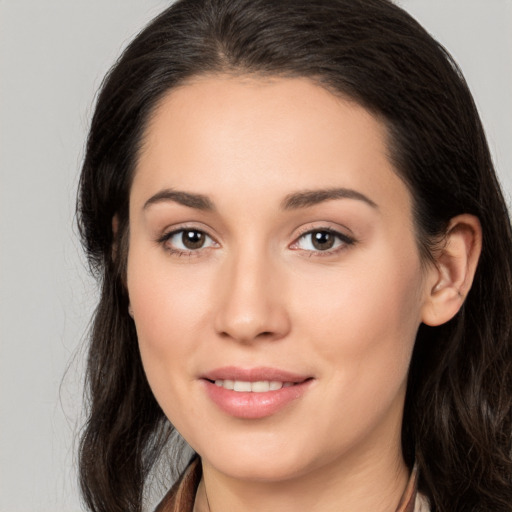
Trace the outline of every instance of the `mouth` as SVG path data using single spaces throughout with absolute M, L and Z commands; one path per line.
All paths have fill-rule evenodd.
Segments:
M 257 419 L 267 417 L 287 408 L 304 396 L 311 387 L 314 377 L 295 374 L 277 369 L 267 368 L 244 369 L 232 367 L 226 367 L 209 372 L 200 378 L 204 383 L 206 393 L 212 402 L 225 413 L 236 418 L 251 419 Z
M 290 387 L 298 384 L 293 382 L 269 381 L 264 381 L 266 380 L 251 382 L 252 381 L 231 380 L 228 379 L 224 380 L 219 380 L 211 381 L 217 386 L 228 390 L 232 390 L 236 392 L 243 392 L 262 393 L 279 390 L 285 387 Z

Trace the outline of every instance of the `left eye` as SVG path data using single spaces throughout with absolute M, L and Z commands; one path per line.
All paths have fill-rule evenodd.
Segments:
M 294 248 L 310 251 L 328 251 L 344 245 L 349 245 L 354 242 L 349 237 L 333 231 L 325 229 L 318 229 L 306 233 L 301 236 L 294 245 Z
M 178 251 L 192 251 L 208 247 L 212 247 L 216 245 L 212 238 L 202 231 L 194 229 L 181 229 L 183 230 L 176 231 L 166 236 L 166 245 L 170 246 L 170 249 Z

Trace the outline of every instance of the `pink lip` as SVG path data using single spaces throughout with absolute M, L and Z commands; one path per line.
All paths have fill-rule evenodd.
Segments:
M 228 366 L 209 371 L 202 375 L 201 378 L 212 380 L 236 380 L 252 382 L 263 381 L 273 381 L 301 383 L 312 376 L 297 374 L 283 370 L 269 367 L 258 367 L 245 369 L 240 367 Z
M 230 416 L 246 419 L 257 419 L 270 416 L 281 410 L 292 402 L 302 397 L 309 388 L 313 380 L 310 376 L 299 375 L 279 369 L 262 367 L 247 369 L 232 367 L 225 367 L 210 371 L 201 376 L 207 395 L 219 408 Z M 291 382 L 295 385 L 275 390 L 261 393 L 251 392 L 238 392 L 220 387 L 215 384 L 214 380 L 235 380 L 252 382 L 263 381 L 270 381 Z

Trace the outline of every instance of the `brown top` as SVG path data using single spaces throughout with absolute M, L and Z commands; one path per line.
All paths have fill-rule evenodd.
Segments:
M 154 512 L 193 512 L 194 503 L 197 489 L 202 475 L 202 471 L 200 459 L 196 457 L 156 508 Z M 422 495 L 417 492 L 417 485 L 418 473 L 416 465 L 412 471 L 411 476 L 398 506 L 396 512 L 430 512 L 428 502 Z

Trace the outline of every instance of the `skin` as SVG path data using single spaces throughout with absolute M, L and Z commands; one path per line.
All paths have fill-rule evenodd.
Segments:
M 416 333 L 421 321 L 437 326 L 456 313 L 471 282 L 473 261 L 478 257 L 478 222 L 468 217 L 455 220 L 439 265 L 422 265 L 415 236 L 411 195 L 388 159 L 385 126 L 361 106 L 336 96 L 307 80 L 212 76 L 196 79 L 164 96 L 147 128 L 130 195 L 130 239 L 128 257 L 127 284 L 144 367 L 155 396 L 170 421 L 202 457 L 204 477 L 198 492 L 195 510 L 207 510 L 205 488 L 211 511 L 395 511 L 409 476 L 399 446 L 407 373 Z M 237 418 L 225 413 L 206 395 L 201 374 L 226 365 L 247 368 L 269 366 L 312 377 L 306 392 L 276 413 L 260 419 Z M 282 204 L 291 193 L 346 188 L 368 198 L 342 197 L 285 209 Z M 180 233 L 164 240 L 168 233 L 187 228 L 205 233 L 204 246 L 184 252 Z M 307 231 L 329 229 L 339 232 L 332 250 L 316 249 Z M 180 204 L 183 198 L 167 194 L 169 190 L 205 195 L 212 209 Z

